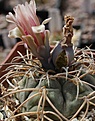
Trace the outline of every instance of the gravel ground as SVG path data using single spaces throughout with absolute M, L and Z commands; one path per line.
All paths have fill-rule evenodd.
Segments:
M 87 115 L 82 121 L 95 121 L 95 109 L 93 109 L 87 113 Z M 73 119 L 72 121 L 81 121 L 81 118 L 84 116 L 84 112 L 82 111 L 78 117 Z

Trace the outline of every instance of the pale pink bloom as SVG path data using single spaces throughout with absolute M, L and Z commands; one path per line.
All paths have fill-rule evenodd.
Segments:
M 29 4 L 28 3 L 27 1 L 24 6 L 22 3 L 22 5 L 18 4 L 13 10 L 14 10 L 15 14 L 12 14 L 10 11 L 9 13 L 6 17 L 6 20 L 9 22 L 15 23 L 17 27 L 10 31 L 8 36 L 11 37 L 18 38 L 18 37 L 24 41 L 28 46 L 30 50 L 31 50 L 34 55 L 38 57 L 39 55 L 39 48 L 43 48 L 44 47 L 45 49 L 45 46 L 49 46 L 46 41 L 49 41 L 47 40 L 46 40 L 48 35 L 49 35 L 49 33 L 46 29 L 45 31 L 45 25 L 43 25 L 50 21 L 50 18 L 45 20 L 40 26 L 40 24 L 39 20 L 36 14 L 36 5 L 34 0 L 31 0 Z

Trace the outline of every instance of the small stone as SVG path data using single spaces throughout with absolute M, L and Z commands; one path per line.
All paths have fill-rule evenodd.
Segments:
M 0 120 L 3 120 L 3 115 L 0 111 Z
M 80 121 L 76 118 L 75 118 L 71 121 Z

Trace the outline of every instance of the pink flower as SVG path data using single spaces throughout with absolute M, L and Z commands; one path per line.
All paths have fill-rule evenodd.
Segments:
M 31 0 L 29 4 L 26 2 L 24 6 L 23 4 L 21 5 L 19 4 L 13 9 L 15 13 L 14 16 L 10 11 L 9 13 L 6 17 L 6 20 L 9 22 L 15 23 L 16 24 L 16 28 L 14 28 L 14 29 L 10 31 L 8 36 L 11 37 L 15 38 L 19 38 L 25 42 L 34 55 L 40 58 L 43 58 L 39 55 L 43 56 L 42 54 L 38 54 L 44 49 L 46 49 L 45 52 L 50 50 L 46 50 L 49 49 L 49 44 L 48 39 L 49 31 L 47 30 L 45 30 L 45 25 L 43 25 L 50 21 L 50 18 L 45 20 L 40 26 L 40 24 L 39 20 L 36 14 L 36 5 L 34 0 Z

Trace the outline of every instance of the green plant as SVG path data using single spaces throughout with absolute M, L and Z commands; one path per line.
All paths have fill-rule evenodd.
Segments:
M 51 18 L 44 20 L 42 24 L 40 25 L 39 21 L 36 15 L 36 8 L 35 1 L 31 0 L 29 5 L 26 1 L 25 5 L 19 5 L 14 8 L 15 16 L 11 12 L 6 17 L 8 22 L 12 22 L 16 24 L 16 28 L 10 31 L 8 37 L 18 37 L 25 43 L 27 54 L 24 56 L 19 52 L 20 57 L 15 57 L 12 61 L 11 65 L 6 69 L 10 71 L 5 75 L 4 74 L 5 79 L 1 82 L 1 87 L 2 95 L 0 100 L 4 101 L 3 106 L 8 118 L 7 119 L 8 121 L 13 120 L 15 121 L 20 120 L 46 121 L 70 121 L 79 115 L 80 111 L 85 109 L 85 113 L 81 120 L 83 121 L 87 113 L 91 106 L 91 105 L 95 106 L 94 101 L 95 103 L 95 65 L 93 51 L 88 47 L 85 49 L 74 49 L 71 42 L 73 34 L 73 29 L 72 24 L 74 20 L 71 16 L 64 16 L 65 24 L 63 28 L 63 37 L 56 46 L 52 50 L 49 44 L 49 34 L 50 34 L 49 30 L 45 30 L 45 24 L 50 21 Z M 10 86 L 7 90 L 2 84 L 5 81 L 7 81 Z M 22 61 L 18 63 L 15 63 L 15 60 L 19 59 L 21 57 Z

